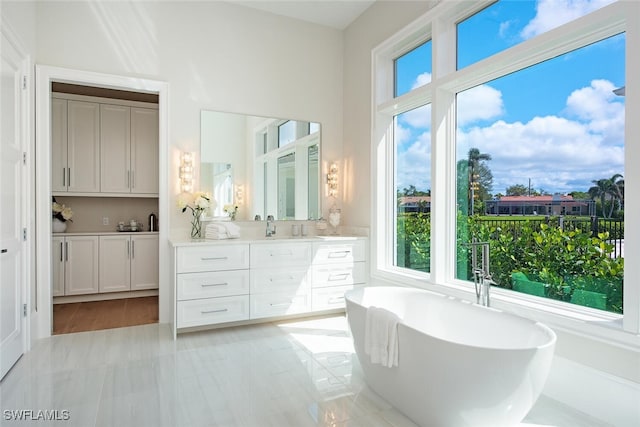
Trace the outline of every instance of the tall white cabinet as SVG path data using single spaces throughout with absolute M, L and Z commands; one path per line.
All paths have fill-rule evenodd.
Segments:
M 158 111 L 154 109 L 107 104 L 100 104 L 100 117 L 101 129 L 100 136 L 101 158 L 101 192 L 110 193 L 158 194 Z
M 52 192 L 84 193 L 98 193 L 100 189 L 100 121 L 99 114 L 100 108 L 99 103 L 52 98 Z

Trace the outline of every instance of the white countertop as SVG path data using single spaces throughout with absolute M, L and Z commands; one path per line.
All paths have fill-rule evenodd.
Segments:
M 52 233 L 52 236 L 56 237 L 73 236 L 99 236 L 122 235 L 154 235 L 159 233 L 157 232 L 141 231 L 137 232 L 125 231 L 122 232 L 115 231 L 111 232 L 70 232 L 56 233 Z
M 171 239 L 170 243 L 173 247 L 206 245 L 217 244 L 257 244 L 280 243 L 313 242 L 332 241 L 330 242 L 351 241 L 360 239 L 364 239 L 367 237 L 359 236 L 329 235 L 325 236 L 310 236 L 300 237 L 289 236 L 273 237 L 247 238 L 243 237 L 232 239 L 192 239 L 188 238 L 180 239 Z

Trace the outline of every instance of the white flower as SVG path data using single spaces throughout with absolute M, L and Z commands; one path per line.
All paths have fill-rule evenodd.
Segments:
M 65 221 L 66 221 L 70 220 L 73 216 L 73 212 L 72 212 L 71 208 L 67 207 L 63 207 L 61 214 L 63 217 Z
M 194 215 L 202 213 L 205 210 L 211 207 L 213 203 L 212 198 L 210 194 L 205 192 L 196 192 L 192 194 L 185 194 L 184 197 L 178 197 L 178 207 L 184 212 L 188 209 L 190 209 Z
M 53 218 L 56 218 L 62 221 L 70 221 L 73 216 L 73 212 L 71 208 L 57 202 L 52 202 L 52 214 Z

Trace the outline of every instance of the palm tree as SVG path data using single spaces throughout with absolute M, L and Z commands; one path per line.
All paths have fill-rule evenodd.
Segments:
M 473 216 L 474 210 L 474 193 L 476 185 L 480 176 L 482 162 L 487 161 L 492 159 L 491 155 L 486 153 L 482 153 L 476 148 L 471 148 L 468 153 L 468 172 L 469 176 L 470 198 L 470 211 Z
M 588 190 L 589 195 L 594 199 L 599 198 L 601 203 L 602 214 L 604 218 L 608 218 L 612 217 L 615 203 L 617 203 L 620 209 L 622 205 L 623 196 L 622 194 L 624 182 L 622 179 L 622 175 L 618 174 L 614 174 L 610 179 L 601 179 L 592 181 L 595 185 Z M 605 211 L 605 204 L 608 196 L 611 201 L 608 214 Z
M 624 180 L 622 174 L 614 174 L 610 179 L 612 183 L 612 189 L 616 200 L 618 205 L 618 210 L 623 210 L 624 202 Z

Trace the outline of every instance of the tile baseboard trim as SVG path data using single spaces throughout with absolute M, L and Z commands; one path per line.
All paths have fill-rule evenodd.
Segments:
M 555 355 L 550 374 L 544 389 L 543 394 L 575 409 L 614 426 L 623 426 L 640 425 L 640 384 L 595 369 Z

